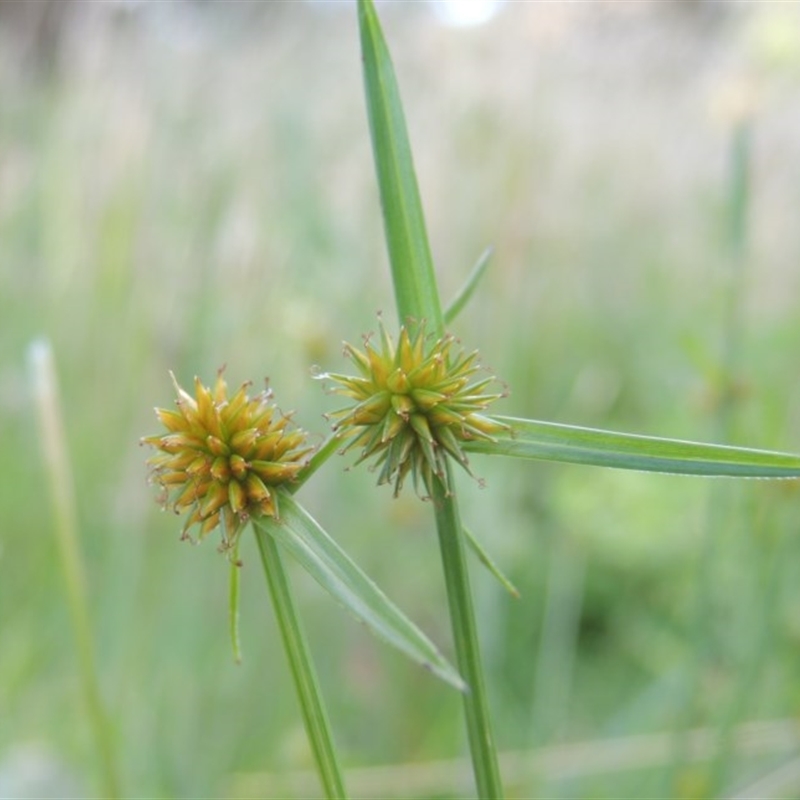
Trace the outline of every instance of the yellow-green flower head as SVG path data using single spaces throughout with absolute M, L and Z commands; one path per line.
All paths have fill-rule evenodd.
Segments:
M 357 464 L 376 455 L 373 468 L 380 469 L 378 484 L 394 482 L 395 496 L 399 493 L 409 471 L 418 490 L 420 478 L 430 495 L 434 475 L 447 489 L 446 456 L 451 456 L 468 471 L 468 461 L 461 444 L 470 439 L 492 439 L 492 435 L 507 427 L 479 413 L 505 393 L 488 394 L 483 391 L 496 379 L 492 376 L 477 380 L 473 378 L 480 369 L 477 351 L 467 354 L 457 350 L 455 337 L 447 335 L 435 341 L 425 335 L 422 324 L 413 335 L 402 326 L 396 347 L 380 321 L 380 347 L 375 348 L 365 335 L 363 351 L 345 343 L 345 353 L 355 364 L 361 375 L 354 377 L 332 373 L 320 375 L 337 383 L 333 392 L 355 400 L 355 404 L 328 414 L 341 436 L 350 440 L 344 450 L 362 447 Z
M 163 488 L 162 503 L 177 513 L 188 512 L 182 538 L 189 538 L 189 528 L 198 524 L 200 540 L 221 525 L 223 551 L 235 547 L 241 529 L 250 516 L 277 516 L 274 488 L 293 479 L 306 463 L 304 458 L 313 448 L 306 446 L 306 433 L 299 429 L 289 429 L 290 418 L 281 414 L 272 401 L 272 393 L 266 389 L 252 399 L 247 393 L 250 383 L 245 383 L 229 400 L 221 369 L 212 391 L 195 378 L 195 398 L 183 390 L 172 375 L 177 395 L 177 410 L 156 409 L 156 415 L 167 430 L 165 434 L 144 437 L 141 441 L 161 451 L 149 459 L 153 481 Z

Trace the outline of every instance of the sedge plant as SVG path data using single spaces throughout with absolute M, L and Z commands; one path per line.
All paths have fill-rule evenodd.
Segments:
M 478 351 L 465 351 L 450 329 L 486 269 L 491 252 L 484 253 L 454 301 L 444 308 L 439 295 L 397 80 L 372 0 L 357 0 L 366 103 L 398 319 L 397 329 L 380 319 L 377 334 L 365 335 L 362 346 L 344 346 L 356 373 L 327 372 L 317 376 L 346 403 L 328 414 L 333 430 L 320 448 L 309 448 L 306 434 L 278 410 L 268 389 L 251 397 L 249 383 L 230 396 L 221 372 L 212 388 L 196 379 L 192 395 L 175 382 L 176 409 L 156 409 L 164 431 L 142 440 L 156 450 L 149 465 L 165 506 L 186 515 L 181 536 L 218 534 L 232 566 L 231 617 L 235 652 L 241 534 L 250 526 L 254 531 L 320 781 L 328 798 L 347 796 L 331 729 L 283 560 L 286 554 L 299 563 L 326 591 L 375 633 L 461 693 L 477 794 L 482 798 L 504 797 L 483 671 L 467 558 L 469 548 L 511 592 L 515 591 L 463 522 L 453 479 L 454 468 L 471 471 L 471 454 L 568 462 L 603 467 L 693 475 L 774 478 L 800 478 L 800 455 L 650 437 L 495 415 L 490 408 L 506 391 L 481 369 Z M 452 630 L 456 667 L 383 593 L 293 496 L 334 453 L 350 451 L 377 472 L 379 484 L 391 484 L 395 496 L 411 486 L 430 503 L 438 538 Z

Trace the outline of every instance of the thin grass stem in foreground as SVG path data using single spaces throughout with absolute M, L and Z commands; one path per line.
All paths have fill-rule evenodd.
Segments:
M 329 723 L 312 663 L 309 648 L 295 606 L 291 589 L 278 546 L 271 535 L 253 526 L 286 654 L 294 681 L 306 729 L 320 780 L 329 799 L 347 797 Z
M 478 640 L 461 524 L 457 505 L 440 481 L 435 481 L 433 501 L 458 667 L 469 687 L 469 693 L 464 695 L 464 710 L 473 766 L 479 798 L 503 798 L 503 793 L 487 700 Z M 452 475 L 448 475 L 448 484 L 452 486 Z
M 399 89 L 391 59 L 373 3 L 368 0 L 359 0 L 358 7 L 367 108 L 397 309 L 402 324 L 427 322 L 428 329 L 436 338 L 444 335 L 444 321 Z M 459 513 L 456 501 L 439 480 L 433 480 L 433 499 L 458 667 L 470 689 L 463 701 L 475 777 L 480 798 L 498 798 L 504 797 L 490 723 Z M 452 475 L 448 475 L 447 486 L 452 486 Z

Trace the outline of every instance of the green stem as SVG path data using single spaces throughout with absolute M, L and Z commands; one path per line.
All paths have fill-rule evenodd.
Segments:
M 388 49 L 372 0 L 359 0 L 358 6 L 367 108 L 397 308 L 401 322 L 407 325 L 426 321 L 432 334 L 442 336 L 444 322 L 400 94 Z M 503 798 L 487 704 L 459 515 L 456 500 L 434 479 L 432 491 L 459 671 L 471 689 L 464 697 L 466 721 L 477 787 L 481 798 Z M 449 464 L 447 485 L 453 485 Z
M 54 515 L 54 528 L 59 557 L 64 577 L 68 608 L 74 636 L 85 703 L 103 778 L 103 795 L 108 798 L 120 797 L 120 792 L 113 733 L 102 700 L 97 673 L 88 599 L 88 583 L 79 540 L 75 493 L 58 394 L 57 380 L 51 346 L 48 341 L 38 341 L 30 347 L 30 357 L 42 447 Z
M 289 662 L 307 733 L 312 749 L 319 776 L 327 798 L 347 798 L 346 792 L 318 682 L 313 668 L 309 648 L 295 606 L 291 589 L 278 546 L 270 534 L 254 527 L 256 536 L 285 651 Z
M 503 793 L 487 701 L 473 606 L 458 506 L 454 497 L 448 493 L 439 481 L 433 481 L 433 499 L 458 667 L 470 690 L 463 695 L 465 716 L 474 771 L 479 797 L 494 800 L 502 799 Z M 453 486 L 453 478 L 448 464 L 448 485 Z

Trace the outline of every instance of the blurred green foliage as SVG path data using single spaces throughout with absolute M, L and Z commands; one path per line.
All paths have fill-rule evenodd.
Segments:
M 328 427 L 320 415 L 337 404 L 309 378 L 312 364 L 341 369 L 341 343 L 375 327 L 375 311 L 392 305 L 364 111 L 354 9 L 294 3 L 259 13 L 212 3 L 83 6 L 65 20 L 57 69 L 34 76 L 22 70 L 11 26 L 0 30 L 0 458 L 0 756 L 29 741 L 48 745 L 91 786 L 94 776 L 25 370 L 27 344 L 42 334 L 54 342 L 90 581 L 102 683 L 116 729 L 129 793 L 182 797 L 222 793 L 232 773 L 303 768 L 311 764 L 252 543 L 243 548 L 242 629 L 244 664 L 233 665 L 226 626 L 227 564 L 210 543 L 195 549 L 178 542 L 179 521 L 158 512 L 137 440 L 157 427 L 150 408 L 171 403 L 170 368 L 186 383 L 196 372 L 208 382 L 223 363 L 230 383 L 269 376 L 280 406 L 321 437 Z M 800 446 L 798 207 L 800 200 L 800 61 L 784 26 L 798 26 L 798 16 L 754 6 L 727 12 L 665 10 L 658 3 L 627 11 L 568 4 L 513 4 L 484 28 L 460 32 L 438 27 L 424 9 L 386 8 L 385 28 L 395 55 L 442 291 L 453 295 L 488 242 L 497 250 L 481 290 L 453 328 L 512 389 L 502 413 L 685 438 L 712 439 L 725 375 L 720 374 L 725 288 L 732 272 L 725 222 L 733 130 L 742 113 L 752 118 L 752 191 L 732 443 L 797 451 Z M 710 500 L 711 482 L 544 464 L 525 465 L 473 457 L 473 467 L 488 485 L 459 479 L 464 518 L 523 593 L 513 601 L 475 564 L 478 611 L 501 750 L 800 713 L 799 495 L 794 483 L 728 483 Z M 374 641 L 296 570 L 295 578 L 345 766 L 445 758 L 464 752 L 457 696 Z M 302 500 L 403 609 L 449 651 L 433 524 L 419 500 L 375 489 L 367 471 L 346 473 L 344 459 L 302 489 Z M 662 769 L 530 783 L 545 796 L 638 797 L 663 793 L 669 764 Z M 710 502 L 719 535 L 713 561 L 699 570 Z M 737 785 L 770 764 L 737 759 L 724 784 Z M 688 797 L 707 779 L 703 766 L 677 775 Z M 687 717 L 681 700 L 692 668 L 700 689 Z

